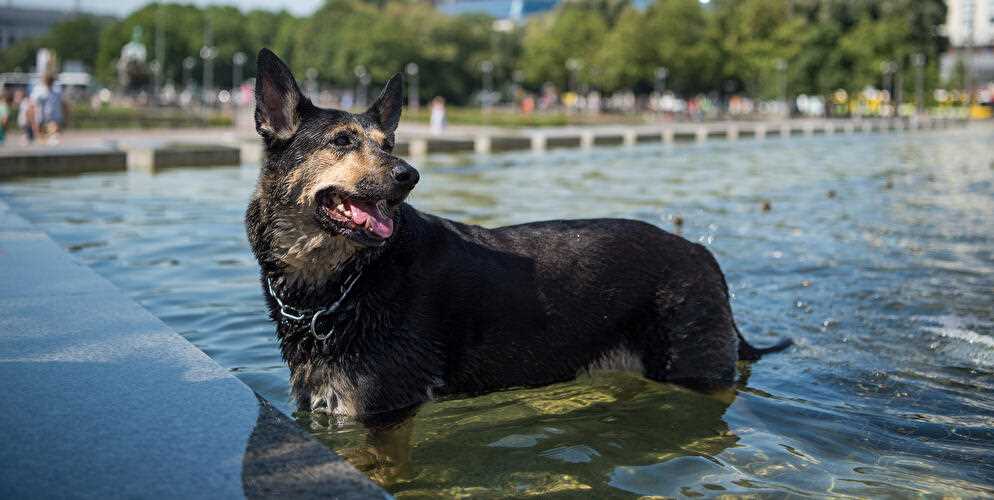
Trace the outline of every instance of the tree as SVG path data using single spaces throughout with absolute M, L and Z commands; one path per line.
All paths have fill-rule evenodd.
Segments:
M 525 30 L 522 48 L 523 52 L 520 66 L 528 83 L 535 87 L 540 86 L 546 82 L 551 82 L 563 88 L 567 87 L 571 77 L 567 62 L 574 59 L 578 64 L 578 76 L 582 81 L 590 82 L 595 73 L 595 61 L 598 61 L 598 50 L 608 30 L 608 25 L 598 4 L 579 2 L 564 2 L 552 11 L 529 22 Z
M 4 71 L 27 71 L 34 66 L 37 50 L 44 47 L 54 50 L 60 62 L 73 60 L 82 62 L 87 68 L 93 68 L 96 61 L 96 53 L 93 49 L 99 45 L 101 31 L 109 24 L 106 20 L 88 15 L 81 15 L 58 23 L 46 34 L 40 37 L 21 41 L 6 50 L 0 57 L 0 68 Z

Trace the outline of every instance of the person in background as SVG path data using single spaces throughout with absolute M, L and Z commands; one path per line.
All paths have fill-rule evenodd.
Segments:
M 0 145 L 5 144 L 6 132 L 10 124 L 10 119 L 12 112 L 12 97 L 8 92 L 4 91 L 0 95 Z
M 35 113 L 32 108 L 32 104 L 22 89 L 18 89 L 15 93 L 14 100 L 14 105 L 18 108 L 17 121 L 19 127 L 24 133 L 23 144 L 28 145 L 34 141 L 35 133 L 34 117 Z
M 59 143 L 60 135 L 65 123 L 66 108 L 61 87 L 55 86 L 55 75 L 51 73 L 46 73 L 43 78 L 42 85 L 38 85 L 33 89 L 30 101 L 35 109 L 36 118 L 34 122 L 36 127 L 35 133 L 41 142 L 54 145 Z
M 430 121 L 430 129 L 432 134 L 437 135 L 442 133 L 446 125 L 446 117 L 445 102 L 444 98 L 440 96 L 437 96 L 431 100 Z

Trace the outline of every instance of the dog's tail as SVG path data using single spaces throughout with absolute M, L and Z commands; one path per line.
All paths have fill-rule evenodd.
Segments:
M 784 338 L 772 346 L 763 348 L 757 348 L 749 344 L 743 336 L 735 324 L 735 329 L 739 339 L 738 354 L 738 359 L 742 361 L 756 361 L 766 354 L 782 351 L 793 345 L 793 341 L 789 338 Z

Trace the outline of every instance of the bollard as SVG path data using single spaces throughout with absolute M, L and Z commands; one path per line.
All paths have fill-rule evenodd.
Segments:
M 541 133 L 536 133 L 531 136 L 531 148 L 533 152 L 540 153 L 545 151 L 547 147 L 547 142 L 546 135 Z
M 636 145 L 637 139 L 637 135 L 635 130 L 626 130 L 623 135 L 623 145 L 627 147 L 631 147 Z
M 669 145 L 673 145 L 675 142 L 675 134 L 673 128 L 667 128 L 662 131 L 662 140 L 664 144 Z
M 587 131 L 581 133 L 580 140 L 580 149 L 589 149 L 593 148 L 594 144 L 594 133 Z
M 492 147 L 492 141 L 490 136 L 481 136 L 483 135 L 474 137 L 474 149 L 475 153 L 480 154 L 490 154 Z
M 155 168 L 155 151 L 151 148 L 138 148 L 134 149 L 130 149 L 126 151 L 126 163 L 128 171 L 150 172 L 154 172 Z

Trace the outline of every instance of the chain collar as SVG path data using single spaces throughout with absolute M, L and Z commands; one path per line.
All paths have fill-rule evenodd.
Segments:
M 340 296 L 334 303 L 327 307 L 319 309 L 307 309 L 297 308 L 284 303 L 275 291 L 273 287 L 271 278 L 267 277 L 268 292 L 279 307 L 279 313 L 284 318 L 293 321 L 301 321 L 310 323 L 310 331 L 314 338 L 320 341 L 325 341 L 335 333 L 335 324 L 326 334 L 318 334 L 316 327 L 318 318 L 324 315 L 334 314 L 341 306 L 362 274 L 362 268 L 357 268 L 354 274 L 350 275 L 342 284 Z

